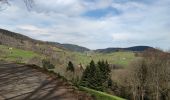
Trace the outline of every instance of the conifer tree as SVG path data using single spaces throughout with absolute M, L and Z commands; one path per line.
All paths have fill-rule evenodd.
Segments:
M 70 60 L 69 62 L 66 70 L 69 71 L 74 72 L 74 66 L 72 62 Z
M 93 60 L 90 62 L 90 65 L 88 65 L 83 74 L 81 82 L 81 85 L 87 87 L 98 90 L 102 91 L 103 90 L 101 80 L 100 68 L 99 70 L 98 66 L 96 66 Z
M 99 67 L 102 78 L 102 83 L 106 82 L 109 78 L 109 76 L 110 70 L 109 65 L 107 61 L 101 60 L 103 61 L 99 61 L 98 63 L 98 67 Z

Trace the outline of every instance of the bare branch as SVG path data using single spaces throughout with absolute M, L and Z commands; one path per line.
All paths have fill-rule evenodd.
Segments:
M 34 0 L 23 0 L 23 1 L 25 4 L 28 10 L 31 10 L 32 9 L 34 4 Z M 8 0 L 0 0 L 0 11 L 5 9 L 3 7 L 7 5 L 9 6 L 10 4 Z
M 8 1 L 9 0 L 0 0 L 0 11 L 5 10 L 3 9 L 7 9 L 5 7 L 10 5 Z
M 24 0 L 24 2 L 28 10 L 31 10 L 33 8 L 34 4 L 34 0 Z

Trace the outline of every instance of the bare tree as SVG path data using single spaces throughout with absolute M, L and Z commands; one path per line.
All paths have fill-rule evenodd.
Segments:
M 34 0 L 24 0 L 24 2 L 28 10 L 31 10 L 33 8 L 34 4 Z
M 152 100 L 170 100 L 169 95 L 170 97 L 170 54 L 159 50 L 150 50 L 143 53 L 143 59 L 135 62 L 132 64 L 130 65 L 132 66 L 130 70 L 129 68 L 130 74 L 129 79 L 131 87 L 133 98 L 135 100 L 143 100 L 147 99 Z
M 7 0 L 0 0 L 0 11 L 4 10 L 5 8 L 3 7 L 8 6 L 10 5 Z
M 150 74 L 149 77 L 150 75 L 150 86 L 152 89 L 153 94 L 154 98 L 152 99 L 159 100 L 169 100 L 168 98 L 168 94 L 170 87 L 169 89 L 170 79 L 169 81 L 170 77 L 170 55 L 168 53 L 160 52 L 155 52 L 153 51 L 148 53 L 148 57 L 146 59 L 149 61 L 148 66 Z
M 34 0 L 23 0 L 23 1 L 25 4 L 28 10 L 31 10 L 33 8 L 34 4 Z M 9 6 L 10 4 L 9 0 L 0 0 L 0 11 L 5 9 L 2 8 L 4 7 L 2 6 L 7 5 Z
M 145 60 L 141 59 L 139 61 L 135 62 L 132 64 L 132 68 L 130 69 L 131 73 L 130 71 L 131 76 L 130 74 L 131 87 L 132 85 L 133 99 L 136 100 L 144 100 L 145 96 L 146 92 L 145 94 L 148 82 L 148 67 Z

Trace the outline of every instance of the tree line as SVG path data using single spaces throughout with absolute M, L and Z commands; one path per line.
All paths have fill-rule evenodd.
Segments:
M 170 54 L 161 51 L 155 50 L 149 50 L 144 52 L 143 52 L 141 56 L 142 57 L 137 60 L 132 62 L 129 66 L 129 67 L 124 70 L 122 77 L 119 78 L 119 81 L 122 81 L 118 83 L 115 81 L 113 81 L 112 91 L 118 96 L 126 98 L 130 100 L 170 100 Z

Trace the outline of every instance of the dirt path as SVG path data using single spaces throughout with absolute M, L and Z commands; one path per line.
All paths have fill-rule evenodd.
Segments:
M 38 69 L 31 68 L 25 65 L 9 64 L 0 64 L 0 100 L 91 100 L 91 97 L 87 96 L 87 94 L 86 94 L 74 89 L 73 87 L 69 85 L 65 82 L 58 78 L 52 78 L 48 75 L 42 72 L 37 70 Z

